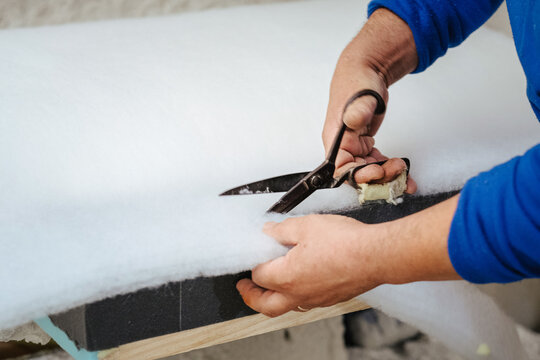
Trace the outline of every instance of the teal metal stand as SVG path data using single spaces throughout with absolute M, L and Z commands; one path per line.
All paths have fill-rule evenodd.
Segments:
M 65 332 L 60 329 L 53 324 L 49 317 L 45 317 L 34 321 L 58 344 L 58 345 L 69 354 L 76 360 L 98 360 L 98 352 L 88 352 L 87 350 L 81 349 L 79 350 L 73 341 L 69 339 Z

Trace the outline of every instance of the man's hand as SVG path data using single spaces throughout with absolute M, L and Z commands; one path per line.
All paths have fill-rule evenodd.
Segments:
M 264 228 L 264 232 L 286 246 L 292 246 L 291 250 L 284 256 L 256 267 L 252 273 L 252 280 L 244 279 L 237 284 L 237 288 L 248 306 L 269 316 L 277 316 L 292 310 L 298 310 L 298 306 L 307 309 L 323 306 L 330 306 L 349 299 L 378 285 L 375 260 L 372 255 L 381 244 L 373 241 L 370 237 L 369 226 L 350 218 L 334 215 L 310 215 L 304 217 L 288 219 L 281 223 L 267 223 Z
M 329 150 L 334 138 L 341 126 L 342 118 L 348 128 L 342 140 L 336 163 L 336 175 L 340 175 L 352 167 L 388 159 L 374 147 L 375 141 L 373 137 L 381 125 L 385 114 L 373 115 L 377 104 L 373 96 L 363 96 L 352 103 L 342 115 L 344 107 L 348 99 L 359 90 L 370 89 L 377 91 L 388 104 L 388 86 L 416 67 L 417 59 L 413 36 L 407 24 L 394 14 L 386 9 L 380 9 L 374 13 L 361 31 L 345 49 L 339 60 L 332 80 L 327 114 L 322 136 L 325 149 Z M 355 173 L 356 183 L 385 183 L 393 180 L 407 167 L 400 158 L 394 158 L 383 166 L 370 165 Z M 406 193 L 416 192 L 416 183 L 409 178 Z
M 447 201 L 410 216 L 391 222 L 373 225 L 367 225 L 353 219 L 334 215 L 313 215 L 288 219 L 281 223 L 268 223 L 263 230 L 282 244 L 292 248 L 286 255 L 258 266 L 252 272 L 252 279 L 243 279 L 238 282 L 237 287 L 246 304 L 258 312 L 274 317 L 290 311 L 329 306 L 350 299 L 383 283 L 399 284 L 413 281 L 459 279 L 450 261 L 447 249 L 447 240 L 451 222 L 457 205 L 457 195 Z

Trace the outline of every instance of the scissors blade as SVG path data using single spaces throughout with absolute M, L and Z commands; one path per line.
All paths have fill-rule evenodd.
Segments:
M 301 173 L 296 173 L 279 176 L 270 178 L 239 186 L 226 191 L 220 194 L 220 196 L 237 195 L 243 195 L 267 193 L 282 192 L 288 191 L 296 184 L 306 176 L 310 172 L 299 172 Z
M 334 187 L 335 181 L 333 174 L 335 166 L 327 160 L 322 163 L 322 164 L 299 181 L 271 207 L 266 211 L 268 212 L 287 213 L 303 201 L 314 192 L 319 189 Z
M 272 212 L 279 213 L 287 213 L 295 207 L 313 193 L 317 189 L 308 186 L 306 182 L 299 182 L 284 195 L 271 207 L 267 211 L 268 213 Z

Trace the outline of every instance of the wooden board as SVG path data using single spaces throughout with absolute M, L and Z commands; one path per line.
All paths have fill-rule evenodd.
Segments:
M 155 360 L 193 350 L 229 342 L 286 328 L 297 326 L 315 321 L 369 308 L 366 304 L 356 299 L 326 308 L 319 308 L 304 312 L 290 312 L 279 317 L 271 318 L 258 314 L 215 324 L 143 340 L 120 346 L 114 349 L 99 352 L 99 359 L 104 360 Z

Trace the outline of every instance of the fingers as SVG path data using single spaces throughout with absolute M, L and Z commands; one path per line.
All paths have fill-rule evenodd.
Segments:
M 367 183 L 376 183 L 380 184 L 389 182 L 395 180 L 401 173 L 407 169 L 406 163 L 400 158 L 393 158 L 387 160 L 384 164 L 380 165 L 374 164 L 369 165 L 357 171 L 354 176 L 355 180 L 358 184 Z M 362 158 L 350 156 L 345 158 L 352 160 L 336 170 L 336 174 L 339 176 L 354 167 L 364 165 L 368 162 L 376 162 L 388 159 L 376 149 L 374 149 L 370 156 Z M 413 179 L 409 178 L 407 182 L 407 193 L 414 193 L 417 188 L 416 182 Z
M 296 246 L 303 233 L 302 228 L 302 224 L 305 218 L 299 217 L 297 218 L 289 218 L 280 223 L 272 222 L 267 222 L 263 228 L 263 232 L 277 240 L 281 244 L 285 246 Z
M 258 285 L 267 289 L 280 290 L 287 286 L 287 280 L 292 272 L 288 260 L 294 252 L 294 248 L 286 255 L 259 265 L 252 270 L 252 280 Z M 304 218 L 289 218 L 280 223 L 272 222 L 268 222 L 264 225 L 263 230 L 266 234 L 274 238 L 280 243 L 285 246 L 295 246 L 300 242 L 302 237 L 306 232 L 302 225 L 306 222 Z
M 276 291 L 264 289 L 258 286 L 252 281 L 248 279 L 243 279 L 238 282 L 236 286 L 245 303 L 251 308 L 256 311 L 264 314 L 270 317 L 275 317 L 283 314 L 295 308 L 294 304 L 284 295 Z
M 384 161 L 384 160 L 388 160 L 388 157 L 382 154 L 377 148 L 373 148 L 370 154 L 369 155 L 375 159 L 375 162 Z
M 360 184 L 361 183 L 368 183 L 385 177 L 384 170 L 380 165 L 372 164 L 365 167 L 359 170 L 355 174 L 355 181 Z M 353 161 L 346 163 L 343 167 L 336 169 L 336 176 L 340 176 L 351 169 L 355 167 L 365 165 L 369 161 L 373 162 L 378 161 L 372 158 L 367 159 L 359 157 L 355 157 Z
M 407 180 L 407 187 L 405 191 L 406 193 L 410 194 L 414 194 L 417 190 L 417 185 L 414 179 L 409 176 Z
M 291 268 L 290 256 L 299 248 L 295 247 L 286 255 L 259 265 L 252 270 L 252 280 L 244 279 L 237 283 L 237 288 L 248 306 L 257 311 L 271 317 L 278 316 L 295 308 L 294 303 L 280 291 L 286 292 L 293 288 L 291 277 L 295 270 Z M 294 246 L 301 241 L 302 236 L 305 232 L 306 217 L 299 218 L 290 218 L 280 223 L 269 222 L 264 225 L 263 231 L 268 235 L 273 237 L 282 244 L 288 246 Z
M 382 166 L 374 164 L 365 167 L 359 170 L 355 174 L 354 179 L 358 184 L 374 182 L 385 177 L 385 172 Z
M 370 162 L 381 161 L 373 157 L 376 149 L 374 147 L 375 141 L 372 137 L 366 136 L 361 136 L 359 137 L 349 132 L 346 132 L 343 139 L 335 162 L 338 169 L 344 165 L 352 162 L 356 162 L 360 165 Z
M 381 166 L 383 170 L 384 176 L 380 178 L 373 181 L 375 183 L 380 183 L 380 184 L 389 182 L 397 178 L 401 173 L 407 169 L 406 163 L 400 158 L 393 158 L 388 160 L 383 164 Z
M 352 154 L 356 156 L 366 156 L 371 153 L 374 147 L 375 143 L 375 139 L 371 136 L 359 135 L 355 134 L 351 131 L 346 131 L 340 145 L 340 149 L 347 151 Z
M 255 284 L 266 289 L 275 290 L 283 290 L 288 287 L 288 280 L 292 270 L 289 268 L 286 257 L 283 256 L 278 258 L 256 266 L 252 271 L 252 279 Z

